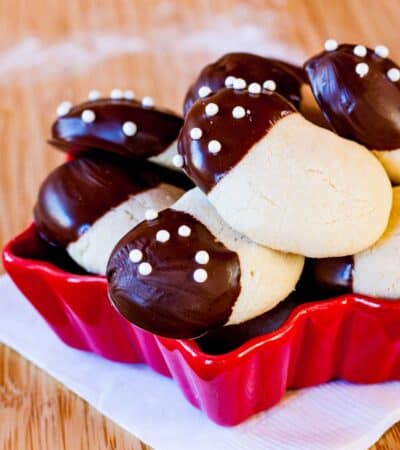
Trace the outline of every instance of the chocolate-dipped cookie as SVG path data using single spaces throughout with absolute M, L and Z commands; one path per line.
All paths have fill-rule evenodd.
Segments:
M 204 195 L 196 188 L 187 193 L 170 208 L 163 211 L 153 220 L 144 221 L 128 233 L 116 246 L 109 260 L 107 271 L 109 295 L 115 307 L 130 321 L 140 327 L 159 335 L 175 338 L 195 338 L 210 330 L 223 325 L 240 323 L 255 317 L 272 308 L 287 296 L 294 289 L 303 268 L 304 258 L 300 256 L 280 253 L 258 245 L 231 229 L 220 217 Z
M 92 100 L 73 106 L 67 102 L 62 103 L 58 109 L 58 117 L 52 126 L 52 136 L 49 143 L 63 150 L 76 154 L 89 149 L 97 149 L 128 157 L 143 158 L 153 158 L 157 162 L 174 168 L 173 158 L 176 154 L 176 140 L 183 122 L 181 118 L 170 111 L 155 108 L 150 101 L 146 98 L 140 102 L 130 98 L 121 98 L 112 93 L 112 98 L 96 98 L 91 95 Z
M 373 50 L 362 45 L 353 45 L 347 44 L 337 45 L 336 41 L 329 40 L 326 44 L 326 50 L 308 60 L 304 65 L 315 97 L 326 118 L 337 133 L 343 137 L 355 140 L 372 150 L 385 167 L 389 175 L 394 182 L 400 182 L 400 68 L 388 57 L 388 49 L 383 46 L 378 46 Z
M 83 156 L 61 165 L 48 175 L 42 184 L 34 210 L 34 218 L 40 235 L 52 245 L 64 247 L 72 259 L 90 273 L 105 274 L 106 265 L 110 254 L 117 241 L 130 229 L 145 218 L 145 214 L 152 214 L 171 205 L 183 193 L 181 189 L 165 182 L 164 174 L 172 172 L 145 161 L 130 161 L 111 155 L 97 153 Z
M 328 296 L 336 295 L 347 292 L 353 292 L 370 296 L 392 299 L 400 299 L 400 187 L 395 187 L 393 191 L 393 206 L 388 226 L 382 237 L 372 246 L 366 250 L 357 254 L 340 258 L 331 258 L 316 260 L 308 260 L 306 266 L 305 277 L 309 285 L 314 285 L 321 294 Z
M 209 95 L 225 87 L 234 87 L 242 89 L 249 87 L 255 91 L 261 91 L 263 85 L 270 90 L 275 90 L 280 94 L 286 98 L 297 107 L 299 106 L 301 97 L 301 86 L 304 82 L 305 78 L 305 74 L 302 68 L 282 61 L 248 53 L 230 53 L 223 56 L 216 61 L 204 67 L 196 80 L 190 87 L 185 97 L 184 104 L 184 113 L 186 114 L 196 100 L 200 98 L 205 98 Z
M 178 151 L 182 158 L 182 166 L 190 178 L 203 190 L 224 220 L 234 228 L 256 242 L 274 249 L 314 257 L 342 256 L 360 251 L 372 245 L 385 230 L 389 217 L 392 197 L 390 181 L 381 165 L 367 149 L 359 144 L 342 138 L 330 131 L 316 126 L 302 117 L 289 102 L 278 94 L 265 91 L 255 94 L 246 90 L 224 89 L 213 95 L 196 102 L 187 115 L 178 140 Z

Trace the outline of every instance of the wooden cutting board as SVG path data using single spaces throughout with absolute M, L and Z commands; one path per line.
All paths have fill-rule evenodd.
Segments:
M 337 0 L 333 1 L 309 0 L 254 0 L 243 2 L 232 0 L 187 0 L 183 1 L 141 0 L 115 0 L 105 1 L 83 0 L 0 0 L 0 246 L 31 221 L 31 210 L 40 181 L 63 157 L 45 143 L 57 104 L 65 98 L 77 102 L 85 98 L 89 90 L 95 88 L 107 93 L 112 87 L 133 88 L 139 96 L 152 95 L 158 105 L 164 105 L 179 111 L 184 93 L 191 79 L 206 62 L 229 50 L 245 50 L 267 54 L 299 62 L 307 56 L 320 50 L 326 37 L 373 46 L 380 43 L 388 45 L 394 59 L 400 60 L 398 33 L 400 22 L 400 2 L 391 0 Z M 4 346 L 0 346 L 0 450 L 146 449 L 145 445 L 106 419 L 47 375 Z M 386 434 L 374 449 L 400 449 L 400 424 Z

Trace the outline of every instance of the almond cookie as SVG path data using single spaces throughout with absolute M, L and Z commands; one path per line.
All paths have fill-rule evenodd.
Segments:
M 92 149 L 102 150 L 123 156 L 138 158 L 151 158 L 155 162 L 174 168 L 173 158 L 176 154 L 176 140 L 180 129 L 183 123 L 182 118 L 170 111 L 154 107 L 151 99 L 147 97 L 140 102 L 121 92 L 117 95 L 113 90 L 110 98 L 98 98 L 91 94 L 88 101 L 74 106 L 69 102 L 64 102 L 59 106 L 57 111 L 58 117 L 52 127 L 52 136 L 49 143 L 63 150 L 75 154 Z
M 224 89 L 211 96 L 197 101 L 187 115 L 178 140 L 178 151 L 181 157 L 181 164 L 187 174 L 206 194 L 224 220 L 234 228 L 256 242 L 277 250 L 313 257 L 341 256 L 358 252 L 372 245 L 385 230 L 390 212 L 392 197 L 390 182 L 382 166 L 370 152 L 360 144 L 342 138 L 330 131 L 316 126 L 302 117 L 288 101 L 277 93 L 266 90 L 256 94 L 246 90 Z
M 104 154 L 93 154 L 75 159 L 56 168 L 42 183 L 34 211 L 34 218 L 40 235 L 48 242 L 55 246 L 64 247 L 73 260 L 90 273 L 104 275 L 108 259 L 114 246 L 125 233 L 144 219 L 146 214 L 154 214 L 175 202 L 184 191 L 166 182 L 174 180 L 167 175 L 172 172 L 145 161 L 135 162 Z
M 373 151 L 384 166 L 393 182 L 400 183 L 400 68 L 388 56 L 389 52 L 386 47 L 379 45 L 373 50 L 362 45 L 355 45 L 345 44 L 339 45 L 330 39 L 326 44 L 326 50 L 308 60 L 304 65 L 315 97 L 323 113 L 335 131 L 341 136 L 357 141 Z
M 293 291 L 303 269 L 304 257 L 281 253 L 256 244 L 231 228 L 220 217 L 204 195 L 196 188 L 187 193 L 170 208 L 163 211 L 151 220 L 144 221 L 132 230 L 117 244 L 108 262 L 107 274 L 110 298 L 118 311 L 134 324 L 156 334 L 176 338 L 194 338 L 216 327 L 244 322 L 272 308 Z

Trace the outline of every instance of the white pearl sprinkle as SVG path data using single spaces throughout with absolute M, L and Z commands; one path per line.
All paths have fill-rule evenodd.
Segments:
M 130 121 L 128 121 L 124 123 L 122 127 L 123 134 L 129 137 L 134 136 L 137 132 L 137 127 L 135 123 Z
M 133 100 L 135 97 L 135 95 L 133 91 L 131 90 L 125 90 L 123 95 L 124 99 L 129 100 Z
M 91 90 L 88 95 L 88 100 L 90 101 L 94 101 L 100 98 L 100 92 L 97 90 Z
M 276 85 L 275 81 L 271 80 L 266 80 L 263 84 L 263 88 L 270 91 L 275 91 L 276 89 Z
M 115 100 L 123 98 L 123 93 L 121 89 L 114 88 L 110 93 L 110 97 Z
M 241 78 L 235 78 L 233 84 L 233 88 L 237 90 L 241 90 L 246 88 L 247 84 L 245 80 Z
M 211 94 L 212 91 L 211 90 L 208 86 L 203 86 L 198 89 L 198 94 L 200 98 L 204 98 Z
M 190 136 L 192 140 L 198 140 L 202 138 L 203 133 L 201 129 L 197 127 L 190 129 Z
M 172 159 L 172 162 L 174 166 L 178 168 L 182 168 L 184 164 L 184 160 L 182 155 L 178 154 L 175 154 Z
M 146 220 L 150 221 L 158 218 L 158 212 L 155 210 L 153 209 L 149 209 L 145 211 L 145 216 Z
M 58 117 L 64 116 L 64 115 L 68 114 L 72 107 L 72 103 L 69 101 L 63 101 L 57 108 L 56 112 Z
M 219 109 L 218 105 L 214 103 L 208 103 L 205 108 L 205 112 L 208 117 L 210 117 L 214 116 L 218 113 Z
M 95 113 L 91 110 L 84 110 L 81 115 L 81 118 L 83 122 L 89 124 L 89 123 L 93 123 L 95 120 Z
M 182 237 L 189 237 L 191 234 L 191 228 L 186 225 L 181 225 L 178 229 L 178 235 Z
M 235 106 L 232 111 L 232 116 L 236 119 L 240 119 L 245 117 L 246 113 L 245 109 L 241 106 Z
M 221 149 L 221 143 L 217 140 L 211 140 L 208 144 L 208 149 L 210 153 L 215 154 L 219 153 Z
M 389 69 L 387 72 L 387 76 L 390 81 L 395 82 L 396 82 L 400 80 L 400 71 L 399 69 L 394 67 L 394 68 Z
M 248 87 L 248 92 L 252 94 L 260 94 L 262 89 L 261 85 L 259 83 L 253 82 Z
M 367 75 L 369 71 L 369 67 L 368 64 L 364 63 L 358 63 L 355 68 L 356 73 L 362 78 Z
M 156 240 L 159 242 L 165 243 L 166 242 L 170 239 L 170 233 L 166 230 L 162 229 L 164 230 L 159 230 L 156 234 Z
M 204 265 L 208 263 L 210 258 L 208 252 L 204 250 L 199 250 L 201 251 L 196 252 L 195 257 L 195 261 L 199 264 L 200 264 Z
M 224 82 L 225 86 L 225 87 L 230 88 L 232 88 L 234 84 L 235 78 L 235 77 L 231 75 L 226 77 Z
M 137 249 L 134 249 L 129 252 L 129 258 L 133 263 L 137 263 L 141 261 L 143 257 L 143 254 L 141 250 Z
M 207 280 L 208 276 L 208 274 L 206 270 L 204 269 L 196 269 L 193 273 L 193 278 L 195 282 L 199 283 L 203 283 Z
M 367 54 L 367 48 L 363 45 L 356 45 L 353 50 L 353 54 L 360 57 L 365 57 Z
M 337 49 L 338 48 L 338 44 L 336 40 L 334 39 L 328 39 L 327 41 L 326 39 L 324 46 L 326 51 L 333 51 Z
M 149 96 L 145 96 L 142 100 L 142 106 L 146 108 L 150 108 L 154 106 L 154 102 L 153 98 Z
M 150 263 L 146 262 L 143 262 L 139 264 L 138 269 L 139 274 L 143 276 L 147 276 L 151 274 L 152 270 L 152 267 Z
M 389 50 L 386 46 L 382 45 L 377 45 L 374 50 L 374 53 L 380 57 L 385 58 L 387 58 L 389 55 Z

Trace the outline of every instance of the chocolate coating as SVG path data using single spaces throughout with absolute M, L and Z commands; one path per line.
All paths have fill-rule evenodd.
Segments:
M 236 348 L 251 339 L 277 330 L 287 319 L 293 310 L 299 305 L 306 302 L 296 294 L 291 294 L 287 299 L 281 302 L 271 310 L 259 316 L 240 324 L 224 326 L 211 331 L 196 340 L 201 350 L 206 353 L 215 355 L 226 353 Z
M 160 154 L 176 139 L 183 122 L 182 118 L 169 111 L 143 107 L 139 102 L 132 100 L 99 99 L 94 101 L 89 101 L 75 106 L 65 115 L 58 118 L 52 125 L 52 137 L 48 142 L 64 151 L 76 154 L 89 149 L 97 149 L 130 157 L 146 158 Z M 122 131 L 123 124 L 128 121 L 135 122 L 137 129 L 135 136 L 126 136 Z M 84 110 L 94 111 L 95 119 L 93 123 L 86 123 L 81 119 L 81 115 Z
M 127 200 L 129 196 L 133 195 L 156 186 L 162 181 L 172 181 L 177 177 L 181 179 L 181 175 L 148 162 L 128 160 L 111 155 L 99 154 L 88 154 L 57 167 L 42 183 L 34 210 L 34 219 L 41 236 L 51 244 L 65 247 L 71 242 L 76 240 L 97 220 L 112 208 Z
M 344 257 L 313 259 L 307 259 L 306 261 L 299 288 L 300 291 L 307 292 L 315 298 L 321 298 L 332 297 L 346 293 L 352 292 L 353 288 L 353 280 L 354 256 L 346 256 Z
M 88 275 L 88 272 L 76 263 L 72 259 L 64 248 L 53 246 L 40 237 L 40 236 L 34 224 L 30 229 L 22 234 L 12 243 L 12 253 L 18 257 L 52 264 L 58 268 L 66 272 L 79 275 Z
M 246 90 L 222 89 L 215 94 L 196 102 L 186 116 L 184 125 L 178 138 L 178 153 L 182 155 L 184 160 L 184 169 L 188 176 L 205 192 L 209 192 L 218 181 L 223 177 L 244 157 L 254 144 L 264 137 L 277 121 L 283 117 L 297 110 L 284 98 L 278 94 L 264 91 L 260 94 L 251 94 Z M 205 114 L 205 108 L 208 103 L 214 103 L 220 108 L 216 115 L 209 117 Z M 221 150 L 216 154 L 209 153 L 208 144 L 211 140 L 218 140 L 221 144 Z M 245 117 L 237 119 L 232 116 L 232 109 L 237 106 L 242 106 L 246 112 Z M 193 140 L 190 135 L 191 129 L 197 127 L 202 130 L 202 137 L 198 140 Z
M 392 60 L 378 56 L 369 48 L 365 57 L 360 57 L 353 54 L 354 45 L 344 44 L 339 46 L 337 50 L 321 53 L 308 60 L 304 66 L 309 79 L 315 97 L 326 118 L 336 132 L 343 137 L 352 139 L 374 150 L 388 150 L 400 148 L 400 81 L 394 82 L 388 79 L 387 72 L 390 68 L 399 68 Z M 368 73 L 362 77 L 357 74 L 355 68 L 358 63 L 366 63 L 369 68 Z
M 213 93 L 225 87 L 225 81 L 226 77 L 231 76 L 244 79 L 248 84 L 256 82 L 262 85 L 266 80 L 274 80 L 277 86 L 277 92 L 286 98 L 298 108 L 301 97 L 300 89 L 304 82 L 305 76 L 303 69 L 285 62 L 248 53 L 230 53 L 223 56 L 216 61 L 204 67 L 196 80 L 190 87 L 186 95 L 184 102 L 184 114 L 186 114 L 193 104 L 199 97 L 198 91 L 200 87 L 205 86 L 210 88 Z
M 132 323 L 155 334 L 173 338 L 195 338 L 207 331 L 222 325 L 228 321 L 234 304 L 240 293 L 240 264 L 237 254 L 229 250 L 211 234 L 204 225 L 187 213 L 167 209 L 160 213 L 157 219 L 150 221 L 144 221 L 127 234 L 116 246 L 108 263 L 107 274 L 110 298 L 117 310 Z M 142 262 L 150 263 L 153 271 L 147 276 L 138 273 L 139 263 L 133 263 L 129 258 L 129 254 L 132 249 L 139 249 L 143 255 Z M 210 258 L 208 264 L 202 265 L 195 262 L 195 253 L 201 250 L 207 250 Z M 200 268 L 206 269 L 209 278 L 203 283 L 195 282 L 193 278 L 194 271 Z M 158 242 L 155 237 L 158 230 L 166 230 L 171 234 L 168 242 Z M 191 235 L 183 238 L 177 231 L 182 224 L 191 228 Z

